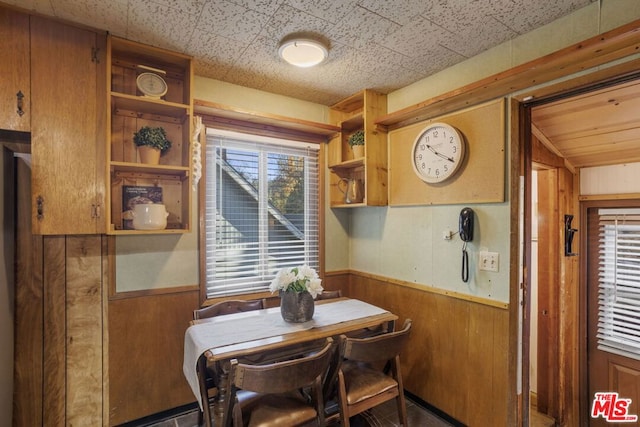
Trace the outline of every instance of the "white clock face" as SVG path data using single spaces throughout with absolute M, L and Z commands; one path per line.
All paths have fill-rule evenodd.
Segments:
M 145 96 L 158 99 L 166 94 L 168 88 L 166 83 L 164 79 L 160 76 L 156 74 L 145 72 L 147 73 L 142 73 L 138 76 L 136 81 L 138 89 L 142 92 Z
M 428 126 L 419 134 L 414 143 L 411 155 L 412 157 L 412 164 L 414 171 L 419 178 L 428 183 L 439 183 L 445 181 L 454 176 L 461 166 L 465 155 L 465 143 L 462 135 L 456 128 L 444 123 L 435 123 Z

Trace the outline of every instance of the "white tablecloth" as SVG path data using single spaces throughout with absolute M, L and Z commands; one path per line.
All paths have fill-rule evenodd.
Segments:
M 202 404 L 198 384 L 196 368 L 198 358 L 209 349 L 307 330 L 318 327 L 330 326 L 344 322 L 386 313 L 387 311 L 359 300 L 349 299 L 321 304 L 316 304 L 313 318 L 308 322 L 298 324 L 285 322 L 280 315 L 280 307 L 215 317 L 206 322 L 190 326 L 185 333 L 183 372 L 202 409 Z

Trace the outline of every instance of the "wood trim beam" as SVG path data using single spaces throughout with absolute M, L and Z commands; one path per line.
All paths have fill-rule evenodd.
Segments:
M 455 299 L 479 304 L 507 310 L 509 305 L 508 303 L 456 292 L 427 285 L 424 285 L 397 279 L 387 277 L 356 270 L 346 270 L 351 274 L 370 279 L 386 282 L 386 283 L 430 293 L 447 296 Z M 343 270 L 339 272 L 327 272 L 326 276 L 333 276 L 337 274 L 343 274 Z
M 246 133 L 289 138 L 302 141 L 316 143 L 324 143 L 341 131 L 340 127 L 332 125 L 300 119 L 248 110 L 202 100 L 194 100 L 194 113 L 202 116 L 205 124 L 219 129 L 240 131 Z
M 586 195 L 582 195 L 578 197 L 580 202 L 592 201 L 615 200 L 629 200 L 640 199 L 640 193 L 623 193 L 619 194 L 608 194 Z
M 574 165 L 567 159 L 564 158 L 564 156 L 547 137 L 536 125 L 532 123 L 531 126 L 531 130 L 534 137 L 548 150 L 563 161 L 563 165 L 559 165 L 555 164 L 552 166 L 560 167 L 564 166 L 573 173 L 575 173 L 576 169 Z
M 516 92 L 528 88 L 545 84 L 562 77 L 591 69 L 636 54 L 640 46 L 640 19 L 623 26 L 544 56 L 454 90 L 378 118 L 375 123 L 381 127 L 385 127 L 389 130 L 405 126 Z M 600 72 L 601 77 L 605 77 L 606 70 Z M 614 70 L 619 73 L 621 69 Z

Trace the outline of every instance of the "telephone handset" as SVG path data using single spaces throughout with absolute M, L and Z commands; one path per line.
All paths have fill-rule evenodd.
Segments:
M 466 207 L 460 212 L 459 223 L 459 232 L 460 238 L 465 242 L 473 241 L 474 211 L 470 208 Z
M 466 283 L 468 280 L 469 269 L 468 264 L 468 254 L 466 249 L 467 243 L 473 240 L 474 216 L 474 212 L 470 207 L 466 207 L 460 212 L 459 221 L 459 235 L 462 241 L 464 242 L 462 252 L 462 280 Z

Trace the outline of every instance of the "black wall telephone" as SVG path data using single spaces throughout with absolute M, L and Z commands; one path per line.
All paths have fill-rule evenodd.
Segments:
M 460 213 L 459 220 L 459 236 L 464 243 L 462 251 L 462 280 L 466 283 L 468 280 L 469 271 L 468 262 L 468 254 L 466 248 L 467 242 L 473 241 L 474 215 L 474 211 L 468 207 L 464 207 Z
M 460 237 L 464 242 L 468 242 L 473 240 L 474 216 L 474 211 L 470 208 L 466 207 L 460 212 L 459 223 L 459 233 Z

